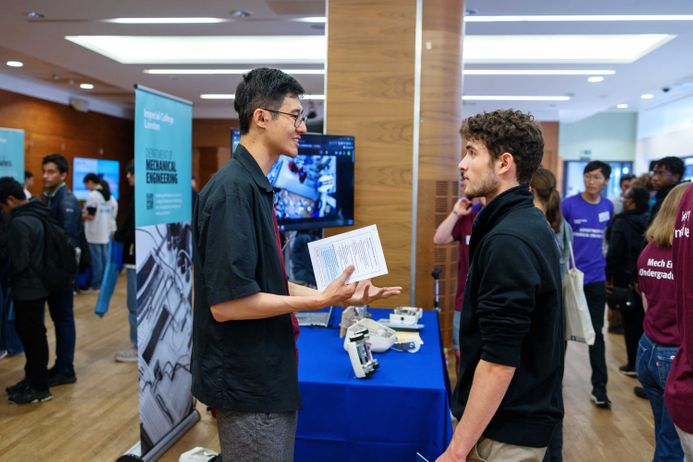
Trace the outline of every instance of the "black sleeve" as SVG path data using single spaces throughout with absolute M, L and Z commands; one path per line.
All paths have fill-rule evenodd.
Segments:
M 261 291 L 256 279 L 256 273 L 258 253 L 251 200 L 247 192 L 227 196 L 205 207 L 201 215 L 200 241 L 203 246 L 204 257 L 201 268 L 205 282 L 208 302 L 212 305 L 249 296 Z
M 482 341 L 482 352 L 481 359 L 494 363 L 514 367 L 519 367 L 522 344 L 531 327 L 531 314 L 535 307 L 537 290 L 541 283 L 542 278 L 538 260 L 528 245 L 522 239 L 507 235 L 496 235 L 480 248 L 479 263 L 483 262 L 478 293 L 478 306 L 477 311 Z
M 606 274 L 607 280 L 611 280 L 622 269 L 628 258 L 628 244 L 625 231 L 625 219 L 619 219 L 614 221 L 611 227 L 611 231 L 608 242 L 608 248 L 606 258 Z
M 9 254 L 12 270 L 12 274 L 16 275 L 22 273 L 28 268 L 32 261 L 31 254 L 33 245 L 29 236 L 32 234 L 29 226 L 19 220 L 15 219 L 10 225 L 9 229 L 8 238 L 12 244 L 9 248 Z M 44 237 L 43 232 L 39 233 L 42 239 Z

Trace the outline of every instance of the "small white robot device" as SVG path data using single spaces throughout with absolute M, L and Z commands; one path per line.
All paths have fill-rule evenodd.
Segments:
M 372 319 L 365 318 L 358 321 L 347 328 L 347 335 L 345 335 L 344 345 L 344 349 L 348 351 L 349 337 L 349 333 L 365 328 L 368 330 L 370 350 L 375 353 L 381 353 L 386 351 L 396 342 L 396 332 L 392 329 Z
M 399 330 L 417 330 L 424 327 L 423 325 L 418 322 L 422 317 L 423 312 L 422 308 L 412 307 L 397 307 L 389 315 L 389 319 L 381 319 L 379 322 L 391 328 Z
M 354 372 L 357 378 L 366 378 L 371 376 L 379 366 L 377 361 L 372 356 L 368 341 L 369 337 L 367 327 L 363 327 L 356 329 L 350 329 L 346 337 L 348 341 L 346 347 Z

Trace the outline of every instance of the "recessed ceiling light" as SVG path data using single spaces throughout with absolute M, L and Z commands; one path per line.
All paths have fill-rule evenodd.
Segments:
M 617 72 L 613 70 L 569 69 L 463 69 L 463 75 L 613 75 Z
M 642 94 L 641 97 L 641 99 L 645 100 L 649 100 L 654 98 L 654 95 L 652 94 Z
M 461 98 L 465 101 L 568 101 L 572 98 L 568 96 L 528 96 L 506 95 L 466 95 Z
M 245 74 L 251 71 L 251 69 L 144 69 L 142 73 L 157 75 L 240 75 Z M 285 73 L 293 75 L 325 75 L 325 69 L 280 69 Z
M 625 103 L 621 103 L 616 105 L 616 108 L 621 109 L 626 109 L 630 106 L 629 105 Z
M 12 67 L 18 67 L 16 68 L 22 67 L 24 66 L 23 62 L 14 60 L 11 60 L 6 62 L 6 65 Z
M 128 17 L 124 18 L 112 18 L 103 20 L 103 22 L 121 24 L 210 24 L 226 22 L 229 21 L 221 18 L 205 17 L 155 17 L 143 18 Z
M 94 88 L 94 85 L 90 83 L 82 83 L 79 85 L 81 89 L 84 89 L 89 90 Z
M 326 59 L 326 36 L 310 35 L 297 36 L 292 36 L 65 36 L 68 40 L 123 64 L 265 64 L 269 62 L 279 64 L 323 64 Z
M 676 37 L 675 35 L 661 34 L 611 34 L 607 35 L 465 35 L 463 55 L 466 63 L 475 64 L 518 63 L 632 63 Z
M 208 99 L 212 100 L 219 99 L 235 99 L 235 94 L 231 94 L 211 93 L 200 94 L 200 99 Z
M 314 23 L 326 23 L 328 18 L 324 17 L 303 17 L 301 18 L 296 18 L 293 20 L 299 22 Z
M 689 21 L 693 20 L 693 15 L 515 15 L 501 15 L 497 16 L 481 16 L 465 17 L 465 22 L 583 22 L 606 21 L 612 22 L 629 21 Z
M 230 11 L 230 14 L 232 17 L 241 19 L 250 17 L 253 14 L 249 11 L 237 9 L 235 10 Z
M 586 80 L 590 83 L 599 83 L 604 81 L 604 77 L 602 76 L 591 76 Z

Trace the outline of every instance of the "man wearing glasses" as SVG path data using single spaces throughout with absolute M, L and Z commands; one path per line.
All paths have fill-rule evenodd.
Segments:
M 295 342 L 299 330 L 293 312 L 301 310 L 314 310 L 333 305 L 364 304 L 376 299 L 401 293 L 400 287 L 378 289 L 368 281 L 345 285 L 354 267 L 349 268 L 322 292 L 289 283 L 286 278 L 273 204 L 274 191 L 266 176 L 281 154 L 296 158 L 301 135 L 307 131 L 300 98 L 304 90 L 294 78 L 276 69 L 259 68 L 247 73 L 236 89 L 235 108 L 239 116 L 241 140 L 231 160 L 220 169 L 201 191 L 193 215 L 195 286 L 192 362 L 193 394 L 202 402 L 216 409 L 219 436 L 223 460 L 292 461 L 298 410 L 301 406 L 297 376 L 297 353 Z
M 604 234 L 613 216 L 613 203 L 601 194 L 610 179 L 611 167 L 602 161 L 591 161 L 585 167 L 583 173 L 585 191 L 565 199 L 562 203 L 562 212 L 565 219 L 573 229 L 575 261 L 577 268 L 584 273 L 584 290 L 594 330 L 596 335 L 594 345 L 589 347 L 589 355 L 592 372 L 591 381 L 592 385 L 591 400 L 600 408 L 610 408 L 611 403 L 607 395 L 607 372 L 603 329 L 606 299 L 605 274 L 606 261 L 603 251 Z
M 683 160 L 677 157 L 669 156 L 661 159 L 655 162 L 652 173 L 652 184 L 653 188 L 656 192 L 655 201 L 650 214 L 650 224 L 660 209 L 662 203 L 670 191 L 681 182 L 685 170 L 685 166 Z

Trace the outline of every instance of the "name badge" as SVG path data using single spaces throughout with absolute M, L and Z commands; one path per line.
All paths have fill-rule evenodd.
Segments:
M 465 238 L 465 243 L 468 247 L 469 246 L 471 235 L 466 235 Z
M 602 222 L 609 221 L 610 217 L 610 213 L 607 211 L 599 213 L 598 218 L 600 223 Z

